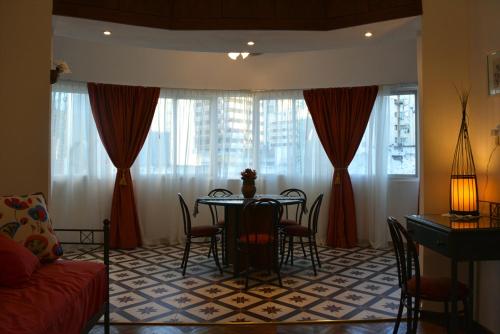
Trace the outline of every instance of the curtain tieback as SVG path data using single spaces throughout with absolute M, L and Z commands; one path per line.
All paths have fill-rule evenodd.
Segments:
M 122 169 L 118 170 L 121 172 L 121 177 L 119 183 L 120 186 L 127 186 L 128 184 L 126 180 L 125 173 L 127 169 Z
M 339 185 L 341 184 L 340 175 L 338 172 L 335 176 L 334 183 L 334 185 Z M 334 172 L 337 171 L 343 171 L 349 169 L 345 167 L 334 167 Z

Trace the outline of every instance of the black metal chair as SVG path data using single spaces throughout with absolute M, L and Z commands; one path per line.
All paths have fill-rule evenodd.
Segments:
M 392 333 L 396 334 L 398 331 L 404 307 L 406 306 L 407 310 L 407 333 L 417 333 L 418 318 L 421 300 L 426 300 L 438 302 L 444 302 L 445 310 L 449 320 L 448 304 L 451 300 L 451 291 L 452 283 L 450 278 L 440 278 L 421 276 L 417 248 L 411 237 L 404 227 L 394 217 L 389 217 L 387 220 L 395 252 L 398 271 L 398 279 L 401 292 L 400 303 L 396 322 Z M 464 312 L 467 316 L 467 302 L 468 290 L 467 286 L 459 282 L 458 289 L 458 299 L 463 302 Z
M 324 194 L 320 194 L 312 204 L 308 218 L 308 227 L 299 225 L 288 225 L 282 229 L 283 239 L 281 246 L 281 261 L 280 265 L 282 265 L 285 255 L 285 247 L 287 243 L 287 237 L 288 239 L 288 249 L 285 262 L 287 264 L 289 256 L 291 259 L 291 263 L 293 266 L 293 252 L 294 245 L 293 238 L 298 236 L 303 247 L 304 243 L 302 238 L 307 238 L 307 243 L 309 247 L 311 261 L 315 277 L 317 274 L 314 258 L 315 255 L 319 267 L 321 268 L 321 264 L 318 253 L 316 241 L 317 227 L 321 205 Z
M 292 205 L 288 205 L 284 207 L 284 214 L 280 222 L 280 228 L 284 228 L 288 226 L 295 225 L 301 225 L 303 216 L 306 210 L 307 204 L 307 197 L 306 193 L 302 190 L 295 188 L 291 188 L 281 191 L 280 195 L 284 196 L 299 197 L 304 199 L 303 203 Z M 304 257 L 307 257 L 302 237 L 299 238 Z M 292 266 L 293 264 L 293 258 L 292 260 Z
M 186 272 L 191 244 L 195 242 L 191 240 L 193 239 L 210 238 L 210 247 L 214 254 L 214 259 L 217 266 L 222 276 L 223 271 L 219 262 L 217 247 L 217 236 L 220 232 L 220 229 L 217 227 L 212 225 L 196 226 L 191 226 L 191 218 L 189 210 L 182 195 L 179 192 L 178 195 L 183 217 L 184 231 L 186 238 L 186 243 L 183 257 L 181 265 L 183 277 Z M 196 241 L 196 243 L 206 243 L 209 241 Z
M 278 237 L 279 239 L 278 226 L 282 213 L 282 207 L 278 201 L 271 199 L 262 198 L 249 201 L 244 207 L 242 213 L 242 218 L 238 233 L 237 244 L 237 249 L 238 257 L 243 254 L 246 265 L 245 276 L 246 274 L 245 289 L 248 289 L 248 284 L 251 268 L 256 262 L 265 263 L 269 272 L 273 269 L 278 277 L 279 285 L 282 286 L 278 256 L 279 250 Z
M 223 264 L 226 265 L 227 263 L 226 244 L 227 238 L 225 226 L 225 222 L 224 217 L 222 218 L 220 217 L 217 206 L 213 205 L 209 205 L 212 220 L 212 224 L 220 229 L 221 237 L 221 245 Z M 232 191 L 222 188 L 218 188 L 211 190 L 208 194 L 208 196 L 213 197 L 227 197 L 233 195 Z M 208 257 L 210 257 L 211 251 L 211 247 L 209 250 Z

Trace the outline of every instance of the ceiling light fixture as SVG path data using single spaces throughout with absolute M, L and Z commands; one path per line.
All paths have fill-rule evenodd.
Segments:
M 108 36 L 109 36 L 113 33 L 110 32 L 112 31 L 107 30 L 103 31 L 103 35 Z
M 248 40 L 247 45 L 251 46 L 255 45 L 255 42 L 253 41 L 249 41 Z
M 368 31 L 369 32 L 365 32 L 364 36 L 367 38 L 369 38 L 373 36 L 373 34 L 372 33 Z
M 230 52 L 226 55 L 233 60 L 237 60 L 238 58 L 245 59 L 251 54 L 248 52 Z

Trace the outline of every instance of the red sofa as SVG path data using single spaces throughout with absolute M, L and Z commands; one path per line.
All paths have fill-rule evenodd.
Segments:
M 104 314 L 105 318 L 105 332 L 109 334 L 109 295 L 108 290 L 109 272 L 108 268 L 109 262 L 108 235 L 109 221 L 104 221 L 104 264 L 92 262 L 69 260 L 57 260 L 51 263 L 41 265 L 31 276 L 29 281 L 15 287 L 0 287 L 0 334 L 72 334 L 87 333 Z M 70 230 L 74 231 L 80 231 L 80 241 L 82 241 L 82 230 Z M 91 242 L 82 242 L 86 244 L 94 244 L 93 235 Z M 86 230 L 94 232 L 100 230 Z

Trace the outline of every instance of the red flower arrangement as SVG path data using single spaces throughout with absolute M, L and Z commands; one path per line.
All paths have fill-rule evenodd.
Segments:
M 241 172 L 241 179 L 244 180 L 254 180 L 257 178 L 257 174 L 255 170 L 248 168 L 247 168 Z

